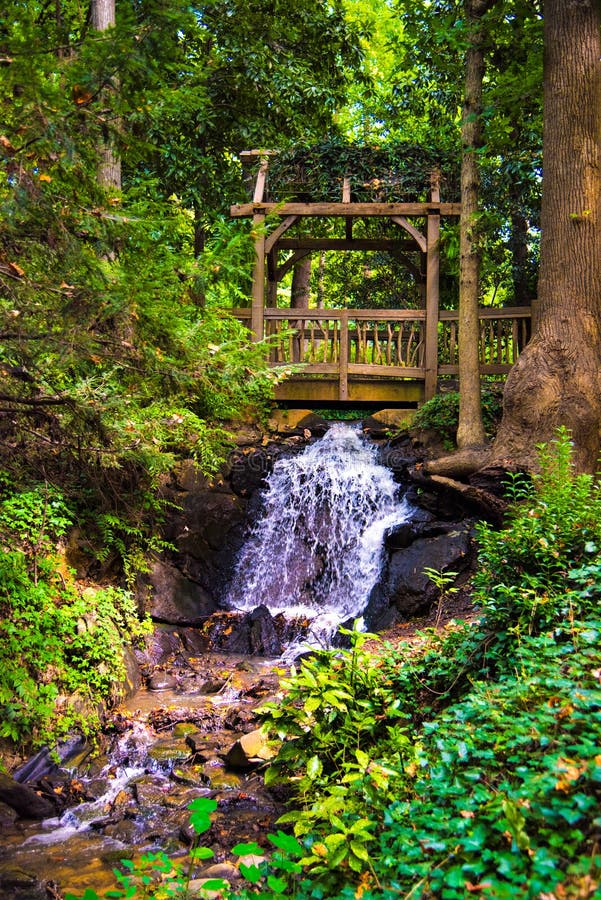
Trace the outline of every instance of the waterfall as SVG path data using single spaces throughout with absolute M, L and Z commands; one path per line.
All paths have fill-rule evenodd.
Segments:
M 401 498 L 391 472 L 376 461 L 377 447 L 368 444 L 356 428 L 338 424 L 331 427 L 325 436 L 295 456 L 277 461 L 267 481 L 261 513 L 239 555 L 232 584 L 226 603 L 231 608 L 248 611 L 263 603 L 273 615 L 283 613 L 289 618 L 298 616 L 312 620 L 312 632 L 320 642 L 327 641 L 341 622 L 361 615 L 381 570 L 385 530 L 391 526 L 407 520 L 410 514 L 410 506 Z

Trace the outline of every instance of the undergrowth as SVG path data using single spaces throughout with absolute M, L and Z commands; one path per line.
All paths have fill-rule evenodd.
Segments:
M 72 573 L 58 554 L 56 545 L 73 521 L 73 512 L 57 490 L 41 484 L 21 493 L 10 493 L 0 504 L 0 699 L 0 735 L 22 749 L 52 744 L 73 730 L 92 736 L 100 727 L 99 704 L 116 699 L 125 675 L 124 653 L 126 646 L 147 630 L 146 624 L 140 621 L 132 594 L 114 587 L 79 590 Z

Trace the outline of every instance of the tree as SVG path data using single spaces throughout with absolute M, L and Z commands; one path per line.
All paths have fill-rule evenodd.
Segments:
M 98 181 L 104 188 L 121 189 L 121 161 L 116 151 L 113 138 L 108 126 L 105 124 L 98 149 L 99 156 L 98 173 Z M 90 17 L 93 30 L 103 34 L 114 28 L 116 23 L 115 0 L 92 0 Z
M 494 460 L 505 465 L 533 466 L 534 444 L 551 439 L 560 424 L 570 428 L 575 445 L 575 463 L 580 470 L 596 471 L 600 447 L 601 401 L 600 365 L 601 359 L 601 20 L 597 0 L 546 0 L 544 10 L 545 67 L 544 76 L 543 194 L 541 216 L 541 261 L 538 294 L 533 310 L 533 337 L 511 372 L 505 387 L 503 420 L 494 448 Z
M 459 373 L 460 399 L 457 444 L 460 449 L 483 445 L 485 438 L 481 402 L 479 362 L 479 283 L 481 248 L 480 243 L 480 177 L 478 155 L 482 140 L 482 91 L 485 67 L 482 18 L 495 0 L 465 0 L 465 12 L 468 36 L 465 58 L 465 88 L 461 131 L 462 153 L 461 181 L 462 214 L 460 226 L 459 357 Z

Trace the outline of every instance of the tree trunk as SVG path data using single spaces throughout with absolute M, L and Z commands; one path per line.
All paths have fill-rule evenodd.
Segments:
M 121 160 L 115 149 L 113 137 L 107 125 L 103 130 L 103 137 L 98 147 L 99 158 L 97 175 L 99 183 L 108 190 L 121 188 Z M 91 27 L 97 31 L 105 31 L 116 25 L 115 0 L 91 0 Z
M 503 421 L 493 450 L 496 462 L 531 467 L 535 465 L 535 443 L 552 439 L 558 426 L 565 425 L 571 430 L 575 446 L 575 460 L 578 470 L 596 472 L 600 446 L 601 400 L 600 368 L 601 364 L 601 58 L 600 15 L 597 0 L 546 0 L 544 12 L 545 60 L 544 76 L 543 187 L 541 218 L 541 263 L 537 300 L 533 307 L 533 337 L 511 372 L 505 388 Z
M 458 353 L 460 400 L 457 444 L 460 449 L 484 445 L 485 437 L 482 417 L 479 361 L 479 323 L 478 308 L 479 300 L 480 238 L 479 213 L 480 182 L 478 152 L 482 138 L 482 87 L 485 67 L 483 46 L 482 17 L 491 4 L 476 0 L 465 0 L 465 11 L 469 32 L 465 63 L 465 89 L 461 132 L 462 146 L 461 188 L 462 212 L 460 227 L 460 286 L 459 309 L 459 346 Z
M 310 291 L 311 267 L 311 256 L 307 255 L 298 261 L 293 268 L 293 272 L 291 290 L 291 309 L 307 309 L 309 305 Z M 304 324 L 304 320 L 300 320 L 297 324 L 298 331 L 293 340 L 293 362 L 299 362 L 303 360 L 305 351 Z
M 298 261 L 294 267 L 293 272 L 291 291 L 291 308 L 296 309 L 305 309 L 309 307 L 311 271 L 311 256 L 308 255 Z

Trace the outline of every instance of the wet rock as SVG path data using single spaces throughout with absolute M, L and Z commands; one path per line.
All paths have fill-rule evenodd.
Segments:
M 0 896 L 4 897 L 9 896 L 22 900 L 46 900 L 47 896 L 46 890 L 41 884 L 37 876 L 20 867 L 9 864 L 2 864 L 0 867 Z
M 225 756 L 225 760 L 228 766 L 237 769 L 245 769 L 253 767 L 274 757 L 276 752 L 268 745 L 265 736 L 259 728 L 253 731 L 244 735 L 233 744 L 227 752 Z
M 189 758 L 190 750 L 185 739 L 168 739 L 158 741 L 151 746 L 148 751 L 148 757 L 157 762 L 167 762 Z
M 166 625 L 157 625 L 151 634 L 145 637 L 144 645 L 144 649 L 139 652 L 139 660 L 143 665 L 151 667 L 161 665 L 182 652 L 182 639 L 177 629 Z
M 14 810 L 21 818 L 38 820 L 53 816 L 57 810 L 55 804 L 35 791 L 32 787 L 19 783 L 6 774 L 0 772 L 0 800 Z
M 0 834 L 4 830 L 12 826 L 17 818 L 17 815 L 16 811 L 3 802 L 0 802 Z
M 458 525 L 446 533 L 417 539 L 406 548 L 392 551 L 380 582 L 373 590 L 364 616 L 367 629 L 378 630 L 408 618 L 429 608 L 438 599 L 439 591 L 423 571 L 427 567 L 440 571 L 463 572 L 468 566 L 471 559 L 470 522 Z
M 154 776 L 144 776 L 133 782 L 133 788 L 134 796 L 138 804 L 142 808 L 150 808 L 163 805 L 168 788 L 168 784 L 164 779 L 160 779 Z
M 138 834 L 138 830 L 134 822 L 129 819 L 124 819 L 116 823 L 109 824 L 104 830 L 105 835 L 126 845 L 130 845 L 134 843 Z
M 251 612 L 248 618 L 249 626 L 249 641 L 251 654 L 272 657 L 279 657 L 283 651 L 274 620 L 266 606 L 261 605 Z
M 148 690 L 154 692 L 159 692 L 176 689 L 178 685 L 177 680 L 174 676 L 167 672 L 156 671 L 148 678 Z

